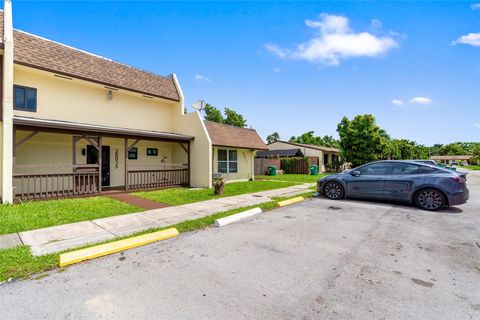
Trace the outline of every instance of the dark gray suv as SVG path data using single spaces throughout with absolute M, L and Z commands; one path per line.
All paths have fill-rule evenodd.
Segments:
M 317 192 L 333 200 L 345 198 L 359 198 L 375 200 L 398 201 L 412 203 L 425 210 L 438 210 L 446 206 L 459 205 L 465 203 L 469 197 L 469 193 L 466 183 L 466 173 L 456 172 L 436 166 L 412 161 L 403 161 L 388 160 L 369 163 L 356 168 L 322 178 L 317 183 Z

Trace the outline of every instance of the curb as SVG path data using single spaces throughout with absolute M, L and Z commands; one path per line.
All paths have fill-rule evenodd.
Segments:
M 304 200 L 304 197 L 300 196 L 298 197 L 297 197 L 282 201 L 278 202 L 278 205 L 281 207 L 296 203 Z
M 215 225 L 216 227 L 220 227 L 251 217 L 259 214 L 262 213 L 262 209 L 258 207 L 252 209 L 241 212 L 240 213 L 229 216 L 215 220 Z
M 180 232 L 175 228 L 172 228 L 160 231 L 129 238 L 116 241 L 78 250 L 65 253 L 60 255 L 59 267 L 61 267 L 100 257 L 144 245 L 178 236 Z

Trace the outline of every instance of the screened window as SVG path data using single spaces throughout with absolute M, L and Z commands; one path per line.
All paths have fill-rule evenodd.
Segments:
M 237 151 L 235 150 L 218 150 L 218 172 L 223 173 L 236 173 L 238 172 L 238 168 Z
M 37 90 L 34 88 L 25 87 L 21 86 L 14 86 L 14 109 L 24 111 L 36 112 L 37 102 Z
M 133 147 L 128 150 L 128 159 L 131 160 L 136 160 L 138 157 L 138 149 L 135 147 Z

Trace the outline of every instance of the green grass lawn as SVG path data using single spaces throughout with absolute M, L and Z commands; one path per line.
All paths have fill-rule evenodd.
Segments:
M 0 205 L 0 234 L 6 234 L 70 223 L 89 220 L 135 212 L 143 211 L 143 209 L 106 197 L 90 197 L 86 198 L 67 199 L 44 201 L 38 201 L 12 205 Z
M 248 181 L 244 182 L 239 182 L 227 184 L 225 185 L 224 194 L 221 196 L 214 195 L 213 189 L 199 189 L 193 190 L 186 188 L 180 188 L 151 191 L 137 192 L 133 193 L 134 195 L 171 205 L 179 205 L 214 199 L 216 198 L 232 196 L 263 191 L 287 187 L 299 184 L 294 182 L 264 181 Z
M 480 170 L 480 165 L 467 165 L 463 166 L 458 166 L 456 167 L 460 169 L 463 168 L 473 170 Z
M 283 174 L 275 176 L 270 176 L 264 175 L 256 176 L 255 179 L 270 180 L 274 180 L 285 181 L 303 183 L 314 183 L 319 179 L 327 175 L 329 175 L 329 173 L 325 173 L 327 174 L 320 174 L 316 176 L 304 174 Z
M 0 283 L 11 278 L 20 279 L 27 278 L 35 274 L 39 274 L 36 278 L 41 278 L 45 275 L 40 274 L 41 273 L 58 267 L 60 253 L 50 254 L 37 257 L 32 256 L 28 246 L 17 246 L 17 247 L 5 249 L 0 249 Z M 240 208 L 204 217 L 194 220 L 185 221 L 178 224 L 162 228 L 157 228 L 148 230 L 131 235 L 102 242 L 100 243 L 105 243 L 115 241 L 124 238 L 152 232 L 168 228 L 175 227 L 182 233 L 206 228 L 212 225 L 216 219 L 231 215 L 256 207 L 260 207 L 264 211 L 268 211 L 278 207 L 277 201 L 285 200 L 292 197 L 275 198 L 276 201 L 267 202 L 259 205 Z M 307 198 L 311 196 L 312 192 L 308 192 L 303 195 Z

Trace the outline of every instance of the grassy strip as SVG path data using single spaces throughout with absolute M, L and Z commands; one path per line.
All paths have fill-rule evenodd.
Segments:
M 220 196 L 214 194 L 213 189 L 202 189 L 194 190 L 186 188 L 180 188 L 159 190 L 153 191 L 137 192 L 133 193 L 134 195 L 171 205 L 180 205 L 219 198 L 239 195 L 269 190 L 290 187 L 299 183 L 293 182 L 267 181 L 246 181 L 244 182 L 239 182 L 227 184 L 225 185 L 224 194 Z
M 50 254 L 37 257 L 32 256 L 28 246 L 17 246 L 17 247 L 0 250 L 0 283 L 11 278 L 16 278 L 25 279 L 32 275 L 54 269 L 58 266 L 59 256 L 61 253 Z M 99 243 L 105 243 L 165 229 L 175 227 L 182 233 L 206 228 L 212 225 L 216 219 L 232 215 L 252 208 L 259 207 L 264 211 L 268 211 L 278 207 L 277 202 L 299 196 L 303 196 L 306 198 L 310 198 L 312 194 L 311 191 L 303 194 L 291 197 L 283 197 L 273 198 L 276 200 L 258 205 L 245 207 L 219 213 L 193 220 L 189 220 L 173 225 L 167 227 L 150 229 L 126 236 L 113 239 Z M 89 245 L 77 249 L 89 247 L 93 245 Z M 71 251 L 75 249 L 70 249 L 66 251 Z
M 255 177 L 256 179 L 269 180 L 274 180 L 290 182 L 305 183 L 316 183 L 318 179 L 319 179 L 325 176 L 329 175 L 329 173 L 324 173 L 326 174 L 320 174 L 316 176 L 309 175 L 305 174 L 283 174 L 275 176 L 260 175 Z
M 467 165 L 463 166 L 458 166 L 456 167 L 460 169 L 463 168 L 473 170 L 480 170 L 480 165 Z
M 24 231 L 64 224 L 101 218 L 118 215 L 143 211 L 141 208 L 106 197 L 95 197 L 28 202 L 14 205 L 0 205 L 0 234 L 4 234 Z

